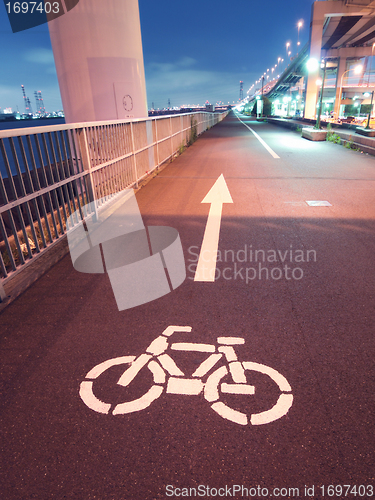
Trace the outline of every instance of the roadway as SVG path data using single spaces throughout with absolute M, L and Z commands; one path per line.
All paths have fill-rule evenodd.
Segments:
M 194 499 L 194 487 L 200 496 L 246 498 L 246 490 L 233 494 L 233 485 L 244 486 L 253 498 L 344 498 L 340 488 L 328 495 L 328 485 L 351 485 L 347 498 L 371 498 L 371 484 L 375 487 L 374 344 L 375 272 L 374 268 L 375 168 L 374 158 L 331 143 L 315 143 L 302 139 L 298 133 L 239 116 L 245 125 L 232 112 L 223 122 L 208 131 L 135 195 L 145 224 L 172 226 L 180 232 L 188 276 L 179 288 L 155 301 L 119 312 L 107 275 L 78 274 L 67 255 L 1 313 L 1 421 L 2 491 L 5 499 L 48 499 L 152 500 L 182 496 Z M 204 395 L 163 394 L 144 410 L 122 415 L 101 414 L 85 406 L 78 392 L 87 372 L 101 362 L 121 356 L 139 356 L 169 325 L 190 326 L 193 331 L 173 334 L 173 340 L 216 345 L 217 337 L 241 337 L 246 343 L 234 347 L 239 359 L 270 366 L 289 381 L 294 400 L 287 414 L 264 425 L 240 425 L 214 412 Z M 195 267 L 207 223 L 209 205 L 201 202 L 222 173 L 234 203 L 223 204 L 215 282 L 194 281 Z M 254 395 L 220 395 L 230 407 L 256 414 L 272 408 L 281 392 L 272 379 L 256 372 L 248 372 L 248 381 L 257 387 Z M 139 398 L 151 387 L 153 378 L 146 368 L 134 380 L 129 395 L 115 383 L 124 370 L 119 364 L 96 379 L 96 396 L 107 403 L 122 403 L 124 397 Z M 181 351 L 174 358 L 181 369 L 192 374 L 206 354 Z M 309 206 L 305 201 L 327 201 L 330 206 Z

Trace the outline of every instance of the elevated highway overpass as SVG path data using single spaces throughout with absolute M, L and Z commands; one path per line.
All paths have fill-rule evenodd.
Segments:
M 323 94 L 323 111 L 331 113 L 337 118 L 345 113 L 345 105 L 352 105 L 347 111 L 360 113 L 362 105 L 369 105 L 371 101 L 371 93 L 375 88 L 375 64 L 374 59 L 375 37 L 375 0 L 321 0 L 313 3 L 311 16 L 309 41 L 291 61 L 280 77 L 268 82 L 261 78 L 262 83 L 248 99 L 250 104 L 264 95 L 272 101 L 272 115 L 297 115 L 312 119 L 316 116 L 317 104 L 321 90 L 322 70 L 318 67 L 311 71 L 306 68 L 309 59 L 325 62 L 326 66 Z M 361 71 L 356 74 L 354 70 L 361 65 Z

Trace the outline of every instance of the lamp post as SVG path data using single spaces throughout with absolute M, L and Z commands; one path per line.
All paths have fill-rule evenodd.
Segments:
M 263 118 L 264 114 L 264 74 L 262 77 L 262 115 L 261 115 Z
M 341 77 L 340 84 L 339 104 L 339 109 L 337 118 L 339 118 L 339 114 L 341 102 L 342 94 L 343 78 L 345 74 L 351 71 L 351 68 L 350 68 L 344 72 Z M 354 69 L 355 74 L 358 74 L 362 72 L 363 66 L 361 65 L 357 65 Z
M 368 115 L 367 123 L 365 129 L 370 129 L 370 122 L 372 110 L 373 104 L 374 91 L 375 90 L 371 91 L 371 98 L 370 109 Z
M 372 61 L 374 53 L 375 43 L 373 43 L 372 48 L 372 53 L 370 61 L 370 66 L 368 78 L 368 87 L 370 84 L 370 79 L 372 67 Z
M 314 128 L 316 129 L 320 129 L 321 127 L 321 116 L 322 104 L 323 98 L 324 86 L 326 71 L 326 67 L 327 59 L 324 59 L 323 72 L 322 83 L 321 87 L 321 91 L 319 103 L 317 120 Z
M 303 21 L 301 21 L 303 20 L 299 21 L 297 25 L 298 29 L 298 37 L 297 46 L 298 48 L 300 44 L 299 37 L 299 33 L 300 29 L 303 25 Z M 297 49 L 297 53 L 298 55 L 298 51 Z

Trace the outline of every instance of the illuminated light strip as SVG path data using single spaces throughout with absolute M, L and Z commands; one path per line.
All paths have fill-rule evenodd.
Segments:
M 245 123 L 237 116 L 238 120 L 250 130 L 254 135 L 274 158 L 276 159 L 280 159 L 280 158 L 267 144 L 256 132 Z

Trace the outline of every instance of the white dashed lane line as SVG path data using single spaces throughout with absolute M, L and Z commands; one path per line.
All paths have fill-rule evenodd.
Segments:
M 245 123 L 237 116 L 237 119 L 253 133 L 254 135 L 265 148 L 273 157 L 273 158 L 278 159 L 280 158 L 267 144 L 254 130 Z

